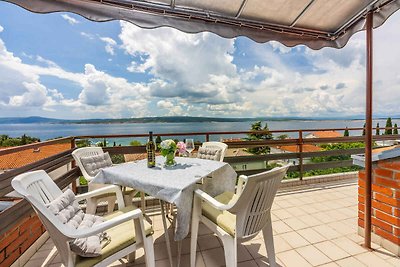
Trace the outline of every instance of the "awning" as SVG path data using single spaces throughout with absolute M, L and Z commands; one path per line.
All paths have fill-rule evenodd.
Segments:
M 245 36 L 257 42 L 267 42 L 273 40 L 290 47 L 302 44 L 314 49 L 325 47 L 343 48 L 353 34 L 365 28 L 366 14 L 370 11 L 374 11 L 373 24 L 374 29 L 384 23 L 388 17 L 400 8 L 400 0 L 160 0 L 144 1 L 120 0 L 5 0 L 14 3 L 33 12 L 46 13 L 63 11 L 76 13 L 94 21 L 125 20 L 143 28 L 155 28 L 165 26 L 172 27 L 187 33 L 195 33 L 207 31 L 212 32 L 226 38 Z

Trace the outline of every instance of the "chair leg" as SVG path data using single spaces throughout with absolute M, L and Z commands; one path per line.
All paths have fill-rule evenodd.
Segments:
M 88 200 L 87 198 L 86 209 L 86 213 L 89 214 L 94 214 L 96 213 L 97 205 L 97 200 L 93 198 L 89 198 Z
M 145 214 L 146 204 L 145 198 L 145 194 L 144 192 L 140 192 L 141 198 L 141 209 L 143 214 Z
M 198 231 L 200 219 L 201 213 L 200 215 L 201 209 L 201 202 L 199 198 L 195 197 L 193 201 L 192 226 L 191 224 L 191 235 L 190 256 L 190 265 L 191 267 L 195 267 L 196 261 L 197 240 L 198 236 Z
M 233 237 L 229 235 L 226 235 L 221 238 L 222 243 L 223 243 L 225 258 L 226 267 L 236 267 L 237 265 L 237 244 L 236 237 Z
M 146 236 L 143 240 L 144 250 L 145 248 L 145 257 L 146 267 L 155 267 L 155 258 L 154 254 L 153 237 L 151 236 L 147 237 Z
M 161 213 L 163 225 L 165 233 L 164 233 L 165 235 L 167 250 L 168 255 L 170 264 L 171 267 L 173 267 L 172 254 L 171 249 L 171 245 L 169 236 L 168 229 L 166 221 L 165 206 L 164 207 L 165 202 L 161 200 L 160 201 Z
M 110 213 L 114 211 L 115 205 L 115 199 L 116 201 L 115 197 L 109 197 L 105 198 L 107 199 L 108 208 L 107 212 Z
M 127 259 L 129 263 L 133 263 L 135 261 L 136 257 L 136 251 L 133 252 L 129 254 L 128 253 Z
M 275 256 L 274 242 L 273 238 L 272 223 L 270 218 L 263 229 L 262 228 L 263 236 L 267 252 L 268 259 L 269 263 L 269 265 L 273 267 L 277 266 Z

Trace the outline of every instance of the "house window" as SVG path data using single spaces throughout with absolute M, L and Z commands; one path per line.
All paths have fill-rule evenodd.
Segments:
M 242 165 L 242 168 L 243 170 L 247 170 L 247 164 L 243 164 L 245 165 Z

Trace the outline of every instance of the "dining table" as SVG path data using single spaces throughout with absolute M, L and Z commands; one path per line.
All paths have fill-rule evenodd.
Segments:
M 147 160 L 142 160 L 124 163 L 101 169 L 92 181 L 94 183 L 118 185 L 124 187 L 130 187 L 154 197 L 160 200 L 161 204 L 161 212 L 164 227 L 168 253 L 171 266 L 172 266 L 172 258 L 163 203 L 168 202 L 176 205 L 176 220 L 174 232 L 174 240 L 178 242 L 178 251 L 177 266 L 180 262 L 181 242 L 188 234 L 190 226 L 194 190 L 200 188 L 212 196 L 215 196 L 224 192 L 229 191 L 233 192 L 235 188 L 237 175 L 235 171 L 228 163 L 224 162 L 188 157 L 175 157 L 176 164 L 172 166 L 165 166 L 165 158 L 161 156 L 156 156 L 156 166 L 151 168 L 147 168 Z

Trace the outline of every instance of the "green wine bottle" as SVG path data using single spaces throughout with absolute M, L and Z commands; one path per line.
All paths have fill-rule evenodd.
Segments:
M 153 140 L 153 132 L 150 131 L 149 134 L 149 139 L 146 145 L 147 155 L 147 167 L 150 168 L 155 167 L 156 162 L 155 161 L 155 144 Z

